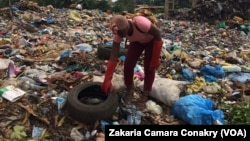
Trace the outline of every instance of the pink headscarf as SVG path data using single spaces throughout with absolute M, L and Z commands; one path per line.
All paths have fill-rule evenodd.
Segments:
M 113 34 L 117 34 L 117 31 L 120 30 L 124 29 L 128 27 L 128 20 L 126 19 L 127 18 L 121 15 L 116 15 L 114 16 L 113 17 L 111 21 L 111 32 L 112 30 Z

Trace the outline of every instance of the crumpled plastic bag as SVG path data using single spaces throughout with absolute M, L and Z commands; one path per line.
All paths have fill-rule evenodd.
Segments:
M 206 82 L 204 78 L 202 77 L 196 77 L 194 81 L 189 85 L 187 86 L 186 91 L 185 89 L 186 94 L 196 93 L 202 91 L 203 87 L 206 86 Z
M 140 125 L 142 120 L 141 119 L 143 115 L 144 115 L 142 111 L 138 110 L 137 109 L 136 105 L 128 105 L 127 108 L 122 108 L 122 109 L 127 116 L 126 124 L 129 125 Z
M 91 45 L 86 43 L 80 43 L 82 44 L 78 44 L 74 47 L 77 47 L 75 48 L 83 52 L 91 52 L 93 49 Z
M 174 103 L 171 109 L 172 114 L 177 118 L 188 124 L 193 125 L 209 125 L 220 124 L 220 125 L 224 124 L 224 116 L 222 111 L 218 109 L 213 110 L 213 101 L 210 99 L 203 98 L 201 95 L 197 94 L 191 94 L 181 97 L 175 104 Z
M 71 138 L 75 139 L 73 140 L 76 141 L 80 141 L 84 140 L 84 135 L 83 135 L 79 132 L 77 128 L 74 127 L 74 129 L 73 127 L 70 133 Z
M 224 78 L 226 74 L 225 73 L 221 65 L 212 66 L 208 65 L 203 66 L 200 70 L 201 76 L 205 78 L 206 82 L 215 82 L 219 79 L 217 78 Z
M 181 79 L 182 78 L 181 80 L 184 81 L 193 81 L 194 80 L 196 76 L 195 77 L 195 73 L 193 73 L 191 69 L 187 68 L 182 68 L 181 72 L 182 71 Z
M 239 72 L 237 73 L 232 73 L 227 76 L 228 79 L 232 81 L 239 81 L 243 83 L 244 83 L 248 82 L 246 81 L 250 79 L 250 73 L 247 73 Z
M 2 59 L 1 57 L 0 62 L 0 70 L 2 70 L 7 69 L 10 63 L 11 63 L 15 64 L 14 63 L 12 60 L 8 59 Z
M 146 103 L 146 107 L 147 111 L 148 111 L 154 114 L 160 114 L 158 115 L 162 114 L 163 110 L 161 106 L 157 104 L 153 101 L 152 100 L 148 100 Z
M 75 10 L 71 10 L 69 14 L 69 18 L 72 19 L 77 22 L 81 22 L 84 20 L 81 18 L 81 14 L 77 11 Z

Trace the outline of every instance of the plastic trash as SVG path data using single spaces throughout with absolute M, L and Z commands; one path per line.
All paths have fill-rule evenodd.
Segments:
M 72 10 L 71 12 L 70 10 L 69 18 L 77 22 L 82 22 L 83 20 L 81 17 L 80 13 L 78 11 L 74 10 Z
M 84 52 L 91 52 L 93 49 L 91 45 L 85 43 L 81 43 L 81 44 L 76 45 L 76 48 L 81 51 Z
M 8 68 L 10 63 L 11 63 L 15 64 L 14 63 L 12 60 L 8 59 L 2 59 L 1 57 L 0 62 L 0 70 L 3 70 Z
M 241 67 L 236 65 L 232 65 L 230 66 L 222 66 L 223 70 L 226 72 L 241 72 Z
M 56 101 L 57 103 L 58 113 L 62 115 L 63 113 L 63 109 L 66 103 L 66 99 L 63 97 L 57 97 Z
M 112 41 L 109 41 L 105 43 L 105 47 L 112 47 L 113 43 Z
M 91 135 L 90 131 L 86 131 L 85 136 L 85 137 L 86 140 L 90 139 Z
M 250 73 L 245 73 L 240 72 L 236 73 L 232 73 L 227 76 L 228 79 L 232 81 L 239 81 L 243 83 L 247 83 L 245 82 L 250 79 Z
M 190 69 L 186 68 L 182 68 L 182 80 L 185 81 L 193 81 L 195 79 L 195 75 Z
M 182 91 L 183 92 L 186 85 L 191 83 L 187 81 L 180 81 L 164 78 L 158 77 L 156 76 L 154 83 L 152 87 L 152 91 L 150 92 L 150 96 L 160 101 L 168 106 L 172 106 L 172 104 L 176 102 L 179 98 Z M 143 87 L 144 81 L 135 81 L 135 85 L 142 90 L 143 90 Z
M 47 23 L 50 24 L 55 22 L 55 20 L 53 16 L 52 15 L 48 15 L 46 19 Z
M 221 90 L 220 84 L 219 86 L 218 83 L 213 82 L 211 83 L 207 83 L 209 84 L 203 87 L 203 91 L 210 94 L 215 94 L 220 92 Z
M 145 76 L 144 72 L 134 72 L 134 78 L 137 78 L 142 81 L 144 80 Z
M 243 21 L 243 19 L 241 17 L 235 16 L 234 15 L 233 20 L 239 22 L 237 23 L 242 23 Z
M 19 77 L 17 80 L 17 86 L 18 86 L 24 90 L 38 90 L 45 89 L 48 87 L 46 86 L 42 86 L 36 83 L 36 81 L 28 77 L 24 76 L 23 77 Z
M 144 70 L 142 66 L 138 64 L 136 64 L 136 66 L 134 68 L 134 72 L 139 72 L 144 73 Z
M 112 47 L 113 43 L 113 41 L 110 41 L 106 42 L 104 47 Z M 121 49 L 123 47 L 121 43 L 120 46 Z
M 40 35 L 41 34 L 52 34 L 53 33 L 52 29 L 48 28 L 44 28 L 46 29 L 42 29 L 38 31 Z
M 198 94 L 191 94 L 182 97 L 174 104 L 173 105 L 171 111 L 173 115 L 177 118 L 178 118 L 184 122 L 191 125 L 213 125 L 215 122 L 218 123 L 224 124 L 224 116 L 222 111 L 218 109 L 214 110 L 213 109 L 214 104 L 212 100 L 207 98 L 207 99 Z
M 61 58 L 66 57 L 72 53 L 74 51 L 70 49 L 68 50 L 67 50 L 61 53 L 60 56 Z
M 14 102 L 20 99 L 26 92 L 20 89 L 10 85 L 10 86 L 5 87 L 1 88 L 0 89 L 0 96 L 1 96 L 7 100 L 11 102 Z
M 246 72 L 249 73 L 250 71 L 250 66 L 241 66 L 241 68 L 242 72 Z
M 161 106 L 157 104 L 153 101 L 152 100 L 148 100 L 146 103 L 147 110 L 152 113 L 155 114 L 162 114 L 163 110 Z
M 103 132 L 105 132 L 105 127 L 106 125 L 110 125 L 109 122 L 102 120 L 101 119 L 100 123 L 102 131 Z
M 20 10 L 15 6 L 12 6 L 11 9 L 15 12 Z
M 125 62 L 126 58 L 126 56 L 124 55 L 120 56 L 119 59 L 123 62 Z
M 225 73 L 222 66 L 220 65 L 212 66 L 208 65 L 204 65 L 206 66 L 203 66 L 200 70 L 201 75 L 204 77 L 207 82 L 215 82 L 219 79 L 217 78 L 221 78 L 225 77 Z
M 98 131 L 96 129 L 92 131 L 91 132 L 90 134 L 92 138 L 93 137 L 96 135 L 97 135 Z
M 82 5 L 81 4 L 77 4 L 76 9 L 81 10 L 82 10 Z
M 84 136 L 76 129 L 78 128 L 72 128 L 70 135 L 72 139 L 73 137 L 74 141 L 80 141 L 84 140 Z
M 33 126 L 32 134 L 32 138 L 35 139 L 39 139 L 42 134 L 43 130 L 43 128 L 39 127 Z
M 128 108 L 123 108 L 123 111 L 126 113 L 127 117 L 127 124 L 130 125 L 140 125 L 141 121 L 141 117 L 143 116 L 143 112 L 138 110 L 137 109 L 135 105 L 128 105 Z
M 8 68 L 8 76 L 9 78 L 13 78 L 16 77 L 17 74 L 21 72 L 21 70 L 17 67 L 11 62 L 10 61 Z
M 225 21 L 220 21 L 222 22 L 219 22 L 217 26 L 219 27 L 217 28 L 226 28 L 226 26 Z

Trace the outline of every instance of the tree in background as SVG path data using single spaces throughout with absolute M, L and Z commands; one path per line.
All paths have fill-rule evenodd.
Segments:
M 72 2 L 72 0 L 23 0 L 26 1 L 32 1 L 37 3 L 38 5 L 43 6 L 49 5 L 53 5 L 53 7 L 57 7 L 59 8 L 64 7 L 68 7 Z M 17 2 L 21 1 L 19 0 L 0 0 L 0 6 L 1 8 L 8 7 L 9 5 L 9 1 L 12 5 L 15 4 Z
M 11 4 L 17 2 L 21 0 L 9 0 L 11 1 L 7 0 L 0 0 L 0 6 L 1 8 L 6 7 L 10 6 L 9 5 L 9 2 L 11 2 Z
M 99 7 L 97 8 L 103 11 L 110 10 L 111 9 L 111 5 L 107 2 L 109 1 L 103 0 L 99 1 L 98 0 L 96 6 Z
M 134 1 L 132 0 L 117 0 L 113 5 L 112 9 L 114 12 L 118 12 L 119 13 L 123 11 L 134 12 L 135 4 L 134 6 Z
M 123 11 L 134 12 L 135 6 L 136 5 L 144 4 L 151 5 L 164 5 L 164 1 L 162 0 L 118 0 L 110 5 L 109 0 L 25 0 L 28 1 L 32 1 L 38 3 L 38 5 L 42 6 L 51 5 L 56 8 L 69 8 L 71 4 L 76 4 L 74 3 L 81 4 L 82 4 L 83 9 L 99 9 L 104 11 L 106 10 L 110 10 L 110 9 L 115 12 L 121 12 Z M 9 0 L 0 0 L 0 7 L 5 7 L 9 6 Z M 13 3 L 18 2 L 21 0 L 10 0 L 11 4 L 15 4 Z

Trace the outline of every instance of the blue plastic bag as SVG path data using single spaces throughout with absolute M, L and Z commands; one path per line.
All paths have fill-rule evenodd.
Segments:
M 60 55 L 61 58 L 65 57 L 72 53 L 74 51 L 70 49 L 69 50 L 63 51 Z
M 186 68 L 182 68 L 182 76 L 181 77 L 183 81 L 193 81 L 194 80 L 196 76 L 195 75 L 190 69 Z
M 221 65 L 212 66 L 208 65 L 204 65 L 206 66 L 203 66 L 200 70 L 201 75 L 204 77 L 207 82 L 216 82 L 218 78 L 222 78 L 225 77 L 225 73 Z
M 48 15 L 46 19 L 47 23 L 50 24 L 55 22 L 55 20 L 53 16 L 52 15 Z
M 249 81 L 250 77 L 250 73 L 238 72 L 240 73 L 232 73 L 226 77 L 232 81 L 240 81 L 242 83 L 246 83 L 248 79 Z
M 213 110 L 213 101 L 210 99 L 203 98 L 201 95 L 197 94 L 191 94 L 182 97 L 177 101 L 173 104 L 171 111 L 173 115 L 177 118 L 181 120 L 187 124 L 194 125 L 212 125 L 215 123 L 225 124 L 224 123 L 224 116 L 222 111 L 217 109 L 218 110 Z
M 109 41 L 105 43 L 105 47 L 112 47 L 113 45 L 113 41 Z M 122 48 L 122 44 L 120 44 L 120 48 Z
M 77 45 L 74 47 L 81 51 L 86 52 L 91 52 L 93 49 L 91 45 L 86 43 L 82 43 Z

